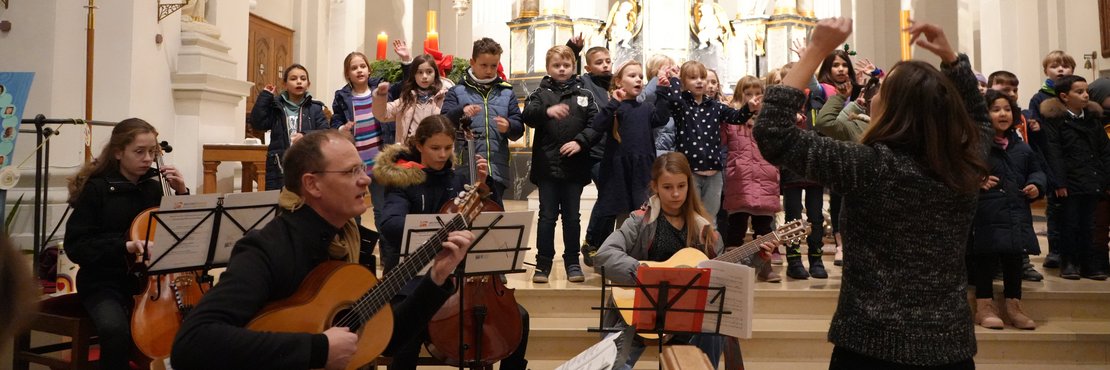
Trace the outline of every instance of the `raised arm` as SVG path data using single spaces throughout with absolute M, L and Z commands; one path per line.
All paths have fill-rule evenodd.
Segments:
M 818 136 L 816 132 L 799 130 L 796 123 L 806 98 L 802 90 L 806 87 L 811 76 L 825 56 L 843 42 L 851 32 L 852 21 L 847 18 L 834 18 L 820 21 L 813 33 L 811 43 L 795 66 L 784 79 L 782 86 L 772 86 L 767 90 L 753 134 L 761 153 L 768 162 L 801 173 L 804 177 L 829 186 L 843 194 L 868 189 L 884 170 L 883 156 L 891 154 L 888 149 L 875 148 Z

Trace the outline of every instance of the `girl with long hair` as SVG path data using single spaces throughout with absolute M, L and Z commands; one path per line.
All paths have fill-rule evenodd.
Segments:
M 822 59 L 845 41 L 853 29 L 851 18 L 820 20 L 805 53 L 779 86 L 768 88 L 754 132 L 762 154 L 770 162 L 830 187 L 844 197 L 842 220 L 844 260 L 839 303 L 827 336 L 834 345 L 830 369 L 889 368 L 972 369 L 976 348 L 974 327 L 966 293 L 965 251 L 981 182 L 987 177 L 985 136 L 990 135 L 986 106 L 966 56 L 954 52 L 940 27 L 914 22 L 907 30 L 917 45 L 938 55 L 943 62 L 941 70 L 919 60 L 896 63 L 871 104 L 875 116 L 860 143 L 840 141 L 797 128 L 798 109 L 806 100 L 803 90 Z
M 132 118 L 121 121 L 114 127 L 109 141 L 94 160 L 83 167 L 69 182 L 69 203 L 74 209 L 67 223 L 64 243 L 67 255 L 80 266 L 76 283 L 82 304 L 97 328 L 101 350 L 101 369 L 127 369 L 132 346 L 130 327 L 135 294 L 139 293 L 140 279 L 132 272 L 133 266 L 149 245 L 145 240 L 128 240 L 128 232 L 133 219 L 145 209 L 158 206 L 164 194 L 159 176 L 163 177 L 177 195 L 189 194 L 180 171 L 170 164 L 157 169 L 151 167 L 160 149 L 155 128 L 142 119 Z

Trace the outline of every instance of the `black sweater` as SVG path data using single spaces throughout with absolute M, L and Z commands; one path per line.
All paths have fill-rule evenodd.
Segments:
M 260 230 L 250 232 L 235 244 L 227 270 L 221 275 L 219 283 L 208 292 L 183 322 L 174 343 L 172 358 L 174 369 L 304 369 L 324 367 L 328 353 L 328 341 L 323 333 L 293 333 L 257 332 L 243 328 L 266 304 L 288 297 L 295 292 L 307 275 L 319 264 L 329 260 L 328 246 L 339 231 L 307 205 L 294 212 L 280 215 Z M 425 278 L 411 298 L 394 305 L 394 327 L 387 352 L 413 339 L 415 334 L 422 332 L 425 325 L 452 292 L 448 284 L 443 287 L 436 286 L 429 278 Z M 367 327 L 363 335 L 384 335 Z
M 81 267 L 77 281 L 79 291 L 91 292 L 96 289 L 113 289 L 130 294 L 138 294 L 139 280 L 135 275 L 129 274 L 128 256 L 125 245 L 132 220 L 145 209 L 159 206 L 163 193 L 157 170 L 152 168 L 134 184 L 117 172 L 88 179 L 79 196 L 73 204 L 73 213 L 67 222 L 64 245 L 67 255 Z
M 977 193 L 955 193 L 942 182 L 926 173 L 926 168 L 911 156 L 883 144 L 865 145 L 818 136 L 816 132 L 800 130 L 795 123 L 797 111 L 806 98 L 800 90 L 782 86 L 772 86 L 767 90 L 761 112 L 753 133 L 767 162 L 795 171 L 809 179 L 825 184 L 845 197 L 841 216 L 844 245 L 843 276 L 838 305 L 828 335 L 831 343 L 865 355 L 898 363 L 925 366 L 948 364 L 972 358 L 976 352 L 975 334 L 966 289 L 965 250 L 976 205 Z M 989 127 L 986 106 L 966 56 L 962 54 L 955 66 L 942 69 L 957 88 L 973 120 L 985 130 Z

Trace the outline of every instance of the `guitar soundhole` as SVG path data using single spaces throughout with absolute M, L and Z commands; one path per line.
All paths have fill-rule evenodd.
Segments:
M 366 321 L 369 318 L 360 318 L 358 313 L 352 310 L 348 307 L 338 311 L 332 320 L 331 325 L 333 327 L 347 327 L 353 332 L 357 332 L 361 327 L 362 322 Z

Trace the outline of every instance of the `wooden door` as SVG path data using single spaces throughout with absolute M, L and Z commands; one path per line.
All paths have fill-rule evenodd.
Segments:
M 247 79 L 253 83 L 247 102 L 246 121 L 246 137 L 255 137 L 264 140 L 263 133 L 252 130 L 249 123 L 249 115 L 259 94 L 268 83 L 277 87 L 278 91 L 282 90 L 284 69 L 292 63 L 292 56 L 293 30 L 282 26 L 258 16 L 250 14 L 248 37 Z

